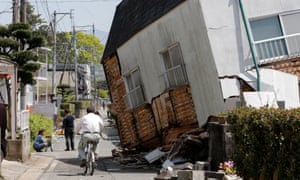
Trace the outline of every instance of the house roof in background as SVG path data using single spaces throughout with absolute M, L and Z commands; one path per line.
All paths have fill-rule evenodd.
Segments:
M 103 55 L 103 60 L 115 53 L 117 48 L 120 46 L 145 27 L 161 17 L 175 7 L 186 0 L 123 0 L 117 7 L 112 24 L 109 35 L 107 43 Z

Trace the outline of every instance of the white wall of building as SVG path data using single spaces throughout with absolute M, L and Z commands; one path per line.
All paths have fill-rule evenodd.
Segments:
M 261 90 L 264 91 L 274 92 L 274 93 L 276 97 L 277 101 L 284 101 L 285 103 L 285 108 L 290 109 L 299 107 L 299 94 L 298 77 L 294 75 L 270 69 L 260 69 L 261 79 Z M 248 72 L 253 75 L 252 76 L 256 77 L 256 73 L 254 71 L 250 71 L 252 72 Z
M 212 48 L 213 56 L 214 56 L 219 76 L 236 74 L 236 73 L 244 71 L 248 65 L 253 64 L 244 26 L 239 5 L 239 0 L 200 0 L 202 9 L 204 16 L 208 34 Z M 300 9 L 300 0 L 268 0 L 264 1 L 246 0 L 241 0 L 243 4 L 245 15 L 249 20 L 261 18 L 279 14 L 281 13 Z M 230 66 L 227 65 L 231 62 Z
M 200 126 L 206 122 L 208 116 L 226 110 L 220 83 L 218 77 L 228 75 L 236 75 L 245 72 L 247 64 L 253 64 L 249 47 L 238 3 L 238 0 L 190 0 L 183 3 L 173 10 L 141 31 L 121 46 L 117 50 L 121 65 L 122 74 L 125 75 L 138 66 L 140 70 L 146 96 L 146 100 L 151 103 L 152 98 L 157 96 L 164 91 L 164 83 L 161 76 L 163 71 L 163 64 L 159 53 L 172 44 L 179 42 L 186 67 L 189 82 Z M 287 4 L 285 0 L 269 0 L 256 2 L 243 0 L 247 18 L 252 18 L 277 13 L 291 9 L 300 9 L 300 0 L 289 0 Z M 275 87 L 282 86 L 281 82 L 276 81 Z M 267 76 L 261 78 L 268 82 Z
M 118 49 L 118 55 L 120 59 L 122 74 L 125 75 L 131 71 L 134 67 L 139 67 L 144 85 L 147 102 L 151 103 L 152 98 L 157 96 L 164 91 L 164 83 L 161 76 L 163 71 L 163 63 L 159 53 L 164 50 L 169 46 L 175 43 L 179 42 L 180 44 L 186 68 L 199 123 L 201 125 L 205 123 L 208 116 L 224 110 L 224 104 L 214 60 L 209 46 L 209 42 L 203 16 L 200 11 L 200 6 L 199 1 L 191 0 L 193 1 L 187 1 L 140 32 Z
M 272 15 L 277 15 L 277 14 L 289 11 L 294 10 L 300 9 L 300 1 L 298 0 L 271 0 L 255 1 L 243 0 L 243 3 L 245 11 L 247 17 L 251 19 L 259 18 Z
M 246 62 L 243 61 L 249 59 L 251 56 L 242 20 L 240 14 L 238 3 L 238 0 L 208 0 L 200 0 L 201 4 L 201 9 L 204 15 L 206 25 L 206 29 L 210 40 L 211 47 L 219 76 L 229 75 L 233 75 L 244 71 Z

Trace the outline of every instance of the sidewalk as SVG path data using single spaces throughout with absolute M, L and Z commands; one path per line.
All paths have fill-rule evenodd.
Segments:
M 41 174 L 45 171 L 54 159 L 54 157 L 42 155 L 40 155 L 37 153 L 32 153 L 30 159 L 27 161 L 23 163 L 15 161 L 11 161 L 3 160 L 1 166 L 1 173 L 4 179 L 7 180 L 27 180 L 32 179 L 30 180 L 38 179 Z

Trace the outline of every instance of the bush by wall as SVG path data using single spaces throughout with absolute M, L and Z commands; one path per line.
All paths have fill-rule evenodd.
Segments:
M 227 112 L 227 121 L 231 126 L 231 130 L 233 134 L 234 142 L 234 152 L 233 159 L 237 168 L 238 174 L 242 176 L 245 179 L 263 179 L 267 180 L 274 179 L 272 180 L 281 179 L 300 179 L 300 109 L 287 110 L 263 108 L 259 109 L 245 107 Z
M 53 127 L 53 120 L 48 118 L 41 114 L 31 114 L 30 117 L 30 124 L 29 124 L 31 135 L 31 141 L 34 141 L 35 137 L 38 135 L 38 131 L 42 129 L 46 129 L 44 137 L 48 136 L 52 137 Z

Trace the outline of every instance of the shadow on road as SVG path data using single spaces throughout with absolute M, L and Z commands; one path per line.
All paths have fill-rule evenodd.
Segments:
M 96 161 L 97 165 L 96 170 L 100 171 L 104 171 L 114 173 L 112 172 L 121 173 L 154 173 L 158 172 L 158 168 L 154 166 L 148 165 L 142 165 L 144 166 L 138 165 L 134 166 L 132 163 L 130 166 L 120 164 L 119 160 L 117 158 L 111 157 L 101 157 Z M 78 168 L 77 172 L 83 172 L 83 168 L 79 168 L 80 162 L 81 161 L 77 158 L 60 158 L 56 160 L 64 164 L 74 165 L 75 166 L 74 170 Z M 79 173 L 75 174 L 60 174 L 60 176 L 77 176 L 82 174 L 83 173 Z M 59 168 L 59 167 L 60 166 L 56 167 Z

